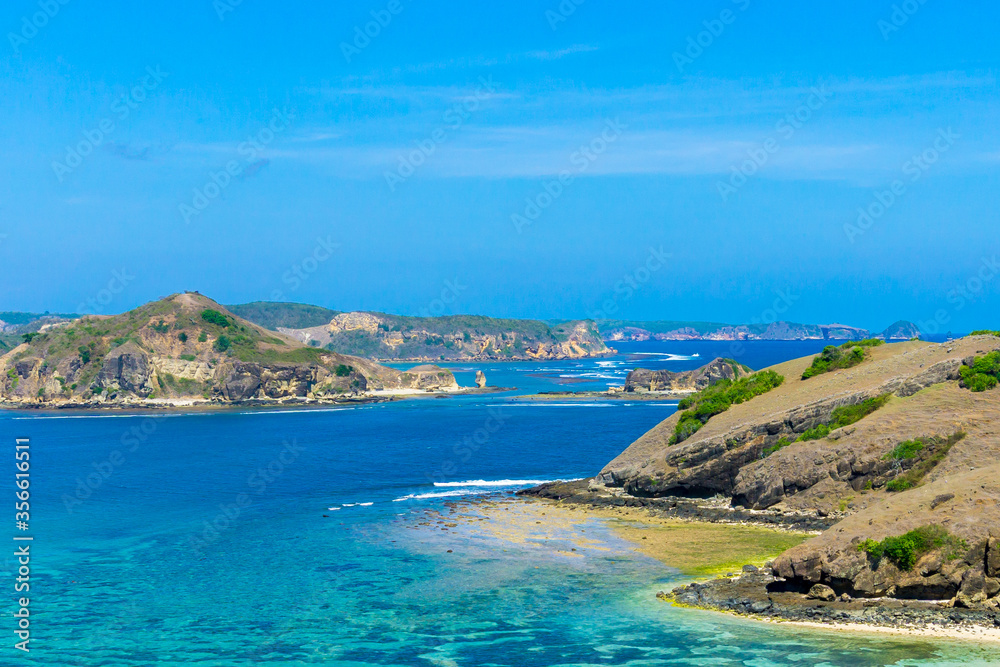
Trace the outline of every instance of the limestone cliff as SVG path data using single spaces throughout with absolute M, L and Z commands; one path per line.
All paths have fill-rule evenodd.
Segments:
M 278 328 L 280 332 L 307 344 L 339 352 L 380 360 L 456 361 L 479 360 L 538 360 L 602 356 L 615 353 L 606 346 L 592 321 L 572 321 L 550 325 L 539 321 L 499 319 L 475 316 L 409 317 L 367 312 L 347 312 L 334 316 L 328 324 L 300 329 Z

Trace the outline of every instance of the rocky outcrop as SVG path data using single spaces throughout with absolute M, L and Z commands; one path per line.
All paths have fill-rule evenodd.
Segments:
M 721 493 L 738 495 L 737 502 L 765 507 L 829 479 L 848 489 L 860 477 L 862 484 L 887 472 L 875 461 L 900 441 L 917 436 L 952 435 L 958 425 L 947 433 L 935 422 L 913 431 L 901 431 L 899 421 L 884 422 L 879 415 L 896 415 L 895 409 L 908 412 L 911 425 L 928 422 L 927 415 L 934 414 L 934 400 L 944 400 L 957 421 L 971 395 L 966 391 L 928 400 L 916 399 L 908 411 L 902 401 L 892 410 L 884 408 L 856 426 L 832 433 L 829 438 L 780 448 L 779 441 L 793 442 L 805 431 L 830 420 L 834 409 L 888 393 L 904 400 L 929 387 L 950 382 L 957 393 L 955 380 L 963 355 L 944 346 L 922 343 L 907 343 L 876 349 L 871 360 L 860 365 L 804 381 L 799 378 L 812 358 L 793 361 L 773 368 L 787 379 L 781 387 L 711 418 L 696 434 L 676 446 L 669 443 L 680 415 L 674 415 L 641 437 L 601 471 L 599 478 L 609 485 L 622 487 L 638 496 Z M 962 345 L 968 349 L 982 347 L 984 339 L 969 339 Z M 873 423 L 878 427 L 871 431 L 864 425 Z
M 475 381 L 477 388 L 485 388 L 487 382 L 485 373 L 481 370 L 476 370 Z
M 154 392 L 154 371 L 148 354 L 134 343 L 130 341 L 109 351 L 104 360 L 93 386 L 112 394 L 122 391 L 143 398 L 147 397 Z
M 923 487 L 888 497 L 842 520 L 833 529 L 786 552 L 774 561 L 774 570 L 790 590 L 805 590 L 818 582 L 853 597 L 894 597 L 903 599 L 946 600 L 955 598 L 957 604 L 970 607 L 984 603 L 1000 594 L 1000 571 L 996 566 L 1000 561 L 997 539 L 1000 535 L 1000 465 L 993 465 L 982 469 L 940 479 Z M 879 541 L 929 526 L 941 527 L 957 540 L 954 544 L 942 543 L 923 553 L 911 568 L 899 567 L 889 557 L 874 558 L 857 547 L 867 539 Z M 935 501 L 946 493 L 954 497 L 942 504 Z
M 673 372 L 665 370 L 653 370 L 637 368 L 629 372 L 625 380 L 624 391 L 637 393 L 654 392 L 677 393 L 689 393 L 701 390 L 723 379 L 733 380 L 751 373 L 751 369 L 732 360 L 717 358 L 708 364 L 692 371 Z

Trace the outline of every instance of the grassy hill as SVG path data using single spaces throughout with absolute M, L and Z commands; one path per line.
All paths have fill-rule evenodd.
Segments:
M 1000 463 L 998 382 L 976 382 L 979 374 L 994 379 L 1000 374 L 1000 339 L 992 335 L 976 335 L 942 344 L 915 341 L 869 347 L 854 361 L 810 375 L 815 357 L 789 361 L 766 370 L 785 378 L 781 384 L 749 401 L 706 413 L 700 428 L 678 443 L 675 437 L 686 413 L 675 414 L 643 435 L 603 469 L 598 480 L 636 497 L 725 495 L 733 506 L 841 520 L 834 527 L 775 559 L 775 572 L 801 593 L 820 582 L 853 597 L 896 597 L 922 600 L 955 598 L 957 605 L 977 605 L 1000 593 Z M 897 550 L 915 535 L 938 533 L 947 528 L 948 541 L 965 545 L 958 555 L 943 553 L 932 543 L 923 551 L 905 554 Z M 983 570 L 988 542 L 998 555 Z
M 361 359 L 303 345 L 295 339 L 265 329 L 239 317 L 221 305 L 197 293 L 184 293 L 158 300 L 117 316 L 87 316 L 27 337 L 27 341 L 0 357 L 0 399 L 9 404 L 75 405 L 91 403 L 196 400 L 220 402 L 293 398 L 331 399 L 346 395 L 359 395 L 381 390 L 455 388 L 454 377 L 444 370 L 426 369 L 404 373 Z

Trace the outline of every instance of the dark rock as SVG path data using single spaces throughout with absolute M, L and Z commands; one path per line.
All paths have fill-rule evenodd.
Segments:
M 945 494 L 941 494 L 937 496 L 932 500 L 931 505 L 931 509 L 935 509 L 942 504 L 951 500 L 955 498 L 955 494 L 951 493 L 947 493 Z
M 757 573 L 760 569 L 751 564 L 747 564 L 742 567 L 742 572 L 747 573 Z
M 988 551 L 986 561 L 986 575 L 990 577 L 1000 577 L 1000 541 L 996 538 L 990 538 L 988 542 Z
M 809 599 L 831 602 L 835 600 L 837 596 L 834 590 L 828 586 L 821 584 L 813 585 L 806 596 Z

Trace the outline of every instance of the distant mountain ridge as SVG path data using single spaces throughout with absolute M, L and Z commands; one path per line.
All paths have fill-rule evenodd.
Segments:
M 724 341 L 747 340 L 861 340 L 871 338 L 880 338 L 888 340 L 908 340 L 919 335 L 919 329 L 912 322 L 898 321 L 882 332 L 874 335 L 869 330 L 842 324 L 801 324 L 781 321 L 765 324 L 743 324 L 735 325 L 706 322 L 599 320 L 597 324 L 605 341 L 640 341 L 717 340 Z

